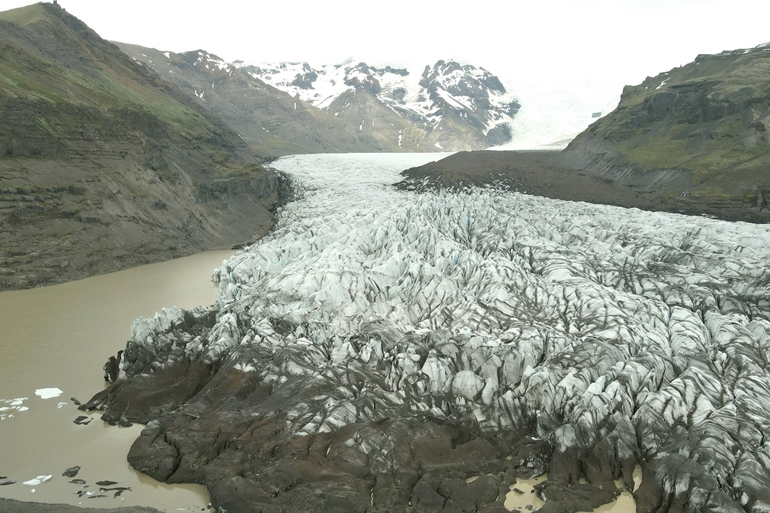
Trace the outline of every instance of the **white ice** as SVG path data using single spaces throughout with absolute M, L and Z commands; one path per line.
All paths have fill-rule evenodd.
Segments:
M 484 431 L 502 432 L 527 428 L 561 448 L 608 439 L 620 454 L 664 455 L 679 450 L 705 472 L 751 498 L 761 499 L 764 484 L 755 477 L 770 475 L 770 463 L 762 434 L 770 431 L 770 272 L 768 226 L 547 199 L 491 189 L 476 189 L 454 194 L 443 191 L 418 194 L 393 189 L 399 171 L 438 158 L 433 155 L 308 155 L 282 158 L 271 164 L 295 178 L 302 199 L 282 207 L 276 227 L 267 237 L 222 264 L 214 274 L 220 285 L 217 322 L 207 335 L 187 344 L 185 352 L 245 369 L 254 366 L 253 377 L 278 391 L 289 378 L 320 382 L 348 369 L 364 369 L 378 388 L 349 391 L 351 384 L 339 381 L 340 394 L 296 405 L 290 426 L 298 435 L 328 431 L 353 422 L 369 422 L 402 408 L 446 417 L 473 416 Z M 131 343 L 148 346 L 177 343 L 165 334 L 184 314 L 169 310 L 135 324 Z M 282 321 L 292 330 L 278 335 L 275 322 Z M 252 365 L 260 351 L 275 356 Z M 367 406 L 370 397 L 377 398 L 377 411 Z
M 61 389 L 55 388 L 43 388 L 41 389 L 37 389 L 34 394 L 38 395 L 42 399 L 47 399 L 54 398 L 59 396 L 63 393 Z
M 24 405 L 24 401 L 28 401 L 28 397 L 19 397 L 21 398 L 7 399 L 0 399 L 0 403 L 7 405 L 8 406 L 0 406 L 0 421 L 9 419 L 14 417 L 14 412 L 22 412 L 27 411 L 30 409 Z
M 39 485 L 50 480 L 52 477 L 52 475 L 40 475 L 30 480 L 23 482 L 24 485 L 35 486 Z

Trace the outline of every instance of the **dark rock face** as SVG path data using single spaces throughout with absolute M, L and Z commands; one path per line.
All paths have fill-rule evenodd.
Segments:
M 368 65 L 362 62 L 351 68 L 345 78 L 344 83 L 355 88 L 359 88 L 373 95 L 376 95 L 382 90 L 379 82 Z
M 291 84 L 298 87 L 302 89 L 310 89 L 313 87 L 313 83 L 318 79 L 318 75 L 307 63 L 303 63 L 302 73 L 298 73 L 295 77 Z

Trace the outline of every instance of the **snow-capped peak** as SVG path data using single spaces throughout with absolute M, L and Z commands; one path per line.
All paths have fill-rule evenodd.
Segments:
M 497 77 L 486 70 L 469 65 L 462 65 L 452 60 L 440 60 L 432 66 L 426 66 L 422 74 L 411 73 L 406 69 L 389 67 L 379 68 L 371 66 L 360 60 L 353 59 L 341 64 L 313 68 L 307 62 L 297 63 L 261 64 L 243 68 L 252 76 L 320 108 L 325 109 L 344 93 L 359 90 L 371 94 L 402 117 L 424 127 L 435 127 L 443 120 L 448 111 L 453 111 L 485 133 L 498 124 L 511 121 L 520 106 Z
M 229 71 L 231 67 L 236 67 L 221 58 L 202 50 L 197 50 L 197 58 L 193 64 L 197 66 L 201 66 L 212 70 L 216 68 L 222 71 Z

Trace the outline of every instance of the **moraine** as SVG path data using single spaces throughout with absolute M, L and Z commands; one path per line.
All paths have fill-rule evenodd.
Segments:
M 677 510 L 685 505 L 704 511 L 770 511 L 770 452 L 764 434 L 770 431 L 770 229 L 764 226 L 553 200 L 490 189 L 462 193 L 397 191 L 392 186 L 401 170 L 435 159 L 435 155 L 296 155 L 273 163 L 294 178 L 301 197 L 283 208 L 275 231 L 215 270 L 220 289 L 216 306 L 185 311 L 173 308 L 134 323 L 117 380 L 87 405 L 105 410 L 105 419 L 148 423 L 128 456 L 132 465 L 161 481 L 205 483 L 215 506 L 232 511 L 498 511 L 513 480 L 550 472 L 537 492 L 547 500 L 542 511 L 595 507 L 618 494 L 612 481 L 621 477 L 632 491 L 634 466 L 642 465 L 645 477 L 635 495 L 638 511 Z

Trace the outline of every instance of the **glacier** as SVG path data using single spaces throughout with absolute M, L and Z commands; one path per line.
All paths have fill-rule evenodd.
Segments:
M 300 503 L 308 511 L 498 511 L 514 478 L 549 473 L 549 481 L 539 489 L 549 511 L 576 511 L 569 490 L 583 490 L 582 478 L 598 490 L 618 477 L 633 491 L 633 468 L 642 464 L 645 477 L 635 494 L 638 511 L 770 511 L 770 373 L 770 228 L 766 226 L 549 199 L 490 188 L 412 193 L 393 188 L 401 170 L 437 159 L 435 154 L 285 156 L 271 165 L 291 176 L 299 198 L 281 208 L 274 231 L 224 262 L 212 275 L 220 283 L 217 304 L 187 311 L 168 307 L 151 319 L 135 320 L 116 381 L 82 408 L 105 410 L 104 419 L 147 423 L 128 458 L 134 467 L 162 481 L 206 483 L 215 506 L 231 511 L 289 511 Z M 464 478 L 481 473 L 483 478 L 466 484 Z

